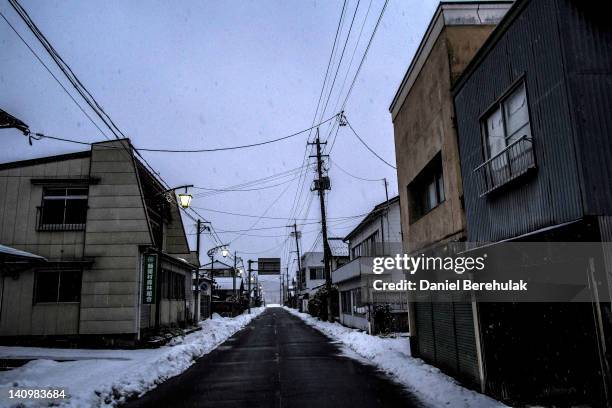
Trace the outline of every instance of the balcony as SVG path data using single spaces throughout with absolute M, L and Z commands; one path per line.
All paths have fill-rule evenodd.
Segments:
M 535 158 L 532 139 L 525 135 L 511 143 L 504 149 L 474 169 L 474 173 L 478 173 L 480 197 L 485 196 L 493 191 L 527 173 L 536 168 Z
M 332 283 L 336 283 L 341 282 L 355 278 L 359 277 L 364 274 L 373 274 L 372 270 L 373 268 L 373 257 L 359 257 L 352 260 L 348 263 L 344 265 L 332 272 Z

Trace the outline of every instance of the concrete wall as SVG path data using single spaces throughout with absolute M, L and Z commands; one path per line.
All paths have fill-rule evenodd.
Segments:
M 466 224 L 462 204 L 462 192 L 461 173 L 456 132 L 453 122 L 455 116 L 451 91 L 452 82 L 456 79 L 492 30 L 493 26 L 469 26 L 448 26 L 443 28 L 397 115 L 394 120 L 394 128 L 398 177 L 398 189 L 400 197 L 405 249 L 410 252 L 442 240 L 462 237 Z M 445 194 L 446 200 L 432 211 L 416 221 L 410 220 L 410 202 L 407 187 L 419 172 L 441 151 Z

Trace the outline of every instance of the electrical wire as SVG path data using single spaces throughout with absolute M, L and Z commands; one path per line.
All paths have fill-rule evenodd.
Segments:
M 394 169 L 398 169 L 394 166 L 388 162 L 373 150 L 357 133 L 349 122 L 347 120 L 347 124 L 350 129 L 351 129 L 353 133 L 357 138 L 371 153 L 388 166 Z
M 372 179 L 360 177 L 353 174 L 344 169 L 340 166 L 336 160 L 331 160 L 330 158 L 330 160 L 336 168 L 337 168 L 342 172 L 351 177 L 362 181 L 373 182 L 377 182 L 386 180 L 384 178 L 376 179 Z
M 382 8 L 373 31 L 363 55 L 357 70 L 354 76 L 346 96 L 342 104 L 340 111 L 344 111 L 345 107 L 353 89 L 355 85 L 358 76 L 361 70 L 366 58 L 374 38 L 380 23 L 382 19 L 388 4 L 389 0 L 385 0 L 385 2 Z

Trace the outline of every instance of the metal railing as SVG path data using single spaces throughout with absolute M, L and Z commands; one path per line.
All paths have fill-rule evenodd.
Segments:
M 532 138 L 525 135 L 510 144 L 504 149 L 474 169 L 474 173 L 479 174 L 480 184 L 480 196 L 482 197 L 522 175 L 526 173 L 531 169 L 535 169 L 536 165 L 534 152 Z
M 36 231 L 80 231 L 85 229 L 85 223 L 52 223 L 44 219 L 44 207 L 38 206 L 37 209 L 37 218 Z

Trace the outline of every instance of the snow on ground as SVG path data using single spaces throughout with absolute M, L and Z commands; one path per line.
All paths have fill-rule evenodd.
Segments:
M 404 386 L 424 403 L 432 406 L 484 408 L 506 406 L 501 403 L 484 395 L 465 388 L 460 385 L 452 378 L 444 374 L 438 369 L 425 363 L 419 359 L 411 357 L 408 338 L 385 338 L 369 335 L 359 330 L 346 327 L 336 323 L 325 322 L 304 313 L 285 307 L 287 311 L 300 318 L 309 325 L 317 329 L 349 350 L 346 355 L 374 365 Z
M 113 406 L 125 401 L 129 397 L 141 395 L 168 379 L 181 373 L 191 366 L 197 358 L 212 351 L 262 312 L 265 308 L 253 308 L 250 315 L 246 313 L 235 318 L 224 318 L 217 315 L 201 323 L 202 330 L 190 334 L 180 339 L 175 339 L 171 344 L 157 349 L 114 350 L 58 349 L 21 347 L 0 347 L 0 358 L 37 358 L 23 366 L 9 371 L 0 372 L 0 407 L 21 406 L 33 407 L 38 406 L 47 406 L 49 401 L 27 400 L 26 405 L 18 405 L 25 400 L 7 400 L 8 388 L 65 389 L 70 398 L 63 401 L 62 407 L 90 407 Z M 59 362 L 55 360 L 76 360 Z

